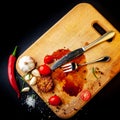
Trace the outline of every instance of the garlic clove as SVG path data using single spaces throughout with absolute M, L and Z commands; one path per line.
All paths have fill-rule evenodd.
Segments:
M 29 73 L 25 75 L 24 78 L 27 82 L 28 81 L 32 78 L 32 74 Z
M 37 79 L 34 75 L 30 81 L 30 85 L 32 85 L 32 86 L 36 84 L 37 80 Z
M 31 71 L 31 74 L 37 77 L 38 76 L 40 76 L 40 74 L 38 70 L 39 69 L 35 69 Z
M 28 92 L 30 89 L 30 87 L 25 87 L 20 91 L 23 92 Z

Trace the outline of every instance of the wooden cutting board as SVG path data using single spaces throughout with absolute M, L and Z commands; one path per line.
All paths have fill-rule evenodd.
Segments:
M 87 66 L 87 69 L 86 82 L 83 87 L 83 89 L 87 89 L 91 92 L 92 96 L 91 99 L 120 71 L 120 62 L 119 64 L 120 56 L 120 34 L 118 30 L 104 17 L 91 5 L 88 3 L 80 3 L 73 8 L 45 33 L 39 38 L 27 49 L 18 57 L 16 64 L 16 68 L 18 73 L 22 76 L 25 74 L 19 69 L 18 64 L 19 59 L 23 56 L 28 55 L 32 57 L 36 60 L 37 64 L 38 65 L 43 64 L 43 60 L 45 55 L 50 54 L 59 49 L 65 48 L 69 48 L 71 51 L 81 47 L 85 45 L 87 43 L 89 43 L 101 36 L 101 35 L 98 31 L 94 26 L 96 24 L 106 31 L 111 31 L 109 30 L 115 31 L 115 35 L 111 42 L 107 42 L 107 41 L 100 44 L 85 52 L 84 54 L 86 58 L 86 61 L 90 61 L 102 56 L 107 55 L 111 57 L 111 61 L 107 63 L 98 63 L 90 65 Z M 52 92 L 44 93 L 39 93 L 37 89 L 36 84 L 35 86 L 31 86 L 31 87 L 40 97 L 51 109 L 58 117 L 66 119 L 71 117 L 81 109 L 89 100 L 88 101 L 84 101 L 80 99 L 80 93 L 76 96 L 71 96 L 66 93 L 58 88 L 56 88 L 56 86 L 58 87 L 59 85 L 56 85 L 55 88 Z M 62 105 L 58 107 L 49 105 L 48 102 L 49 97 L 53 95 L 54 94 L 55 94 L 59 95 L 62 99 L 64 101 Z M 100 71 L 104 74 L 99 76 L 99 82 L 101 85 L 98 84 L 98 82 L 92 72 L 92 71 L 93 66 L 95 68 L 99 68 Z M 29 81 L 26 81 L 29 86 Z

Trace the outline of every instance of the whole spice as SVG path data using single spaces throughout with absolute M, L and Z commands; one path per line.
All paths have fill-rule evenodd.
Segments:
M 20 96 L 20 91 L 18 87 L 17 83 L 14 72 L 14 68 L 16 60 L 16 55 L 15 57 L 16 53 L 17 47 L 16 45 L 13 52 L 9 57 L 8 62 L 8 78 L 10 83 L 12 87 L 15 91 L 17 93 L 18 99 Z

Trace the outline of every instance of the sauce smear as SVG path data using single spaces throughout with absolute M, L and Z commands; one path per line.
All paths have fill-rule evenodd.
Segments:
M 54 80 L 54 82 L 61 85 L 61 89 L 69 95 L 72 96 L 77 96 L 78 93 L 82 90 L 83 86 L 86 81 L 87 68 L 86 66 L 82 66 L 80 67 L 76 70 L 68 73 L 64 73 L 62 69 L 63 68 L 58 68 L 54 71 L 52 73 L 52 77 Z M 71 51 L 67 49 L 68 50 L 64 49 L 66 50 L 62 49 L 60 49 L 53 53 L 53 56 L 57 58 L 55 59 L 59 59 L 69 52 Z M 80 56 L 73 59 L 71 62 L 81 63 L 86 62 L 86 59 L 84 54 Z M 62 83 L 64 84 L 61 84 Z

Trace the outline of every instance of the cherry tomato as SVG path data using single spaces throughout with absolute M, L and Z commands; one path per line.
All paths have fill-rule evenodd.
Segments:
M 83 101 L 87 101 L 91 98 L 91 94 L 90 91 L 86 90 L 82 90 L 84 91 L 81 91 L 80 97 Z
M 41 65 L 40 65 L 38 69 L 41 75 L 49 75 L 51 72 L 51 70 L 49 66 L 45 64 Z
M 48 102 L 49 102 L 50 105 L 56 106 L 61 104 L 61 100 L 59 96 L 55 95 L 50 97 Z
M 53 62 L 54 60 L 53 56 L 51 55 L 46 55 L 44 58 L 44 62 L 45 64 L 49 64 Z

